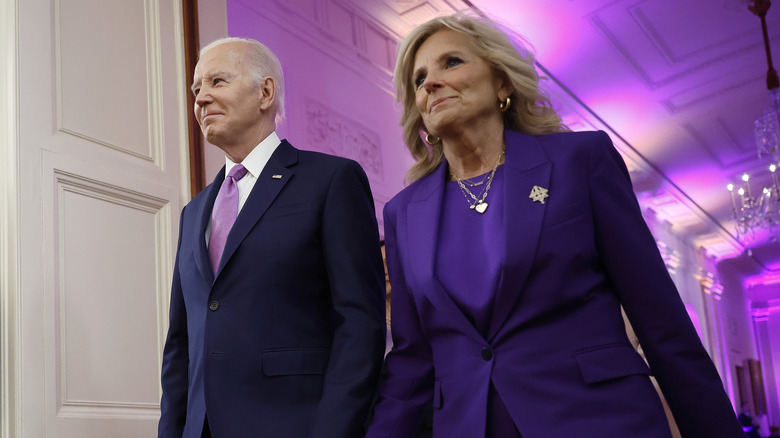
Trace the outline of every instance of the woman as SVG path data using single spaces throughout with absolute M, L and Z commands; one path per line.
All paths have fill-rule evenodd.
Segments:
M 713 365 L 700 342 L 641 215 L 623 161 L 604 132 L 569 133 L 540 90 L 531 55 L 514 47 L 492 23 L 460 15 L 434 19 L 414 30 L 401 44 L 395 75 L 396 94 L 403 105 L 404 139 L 417 162 L 408 175 L 413 182 L 386 205 L 384 225 L 392 290 L 393 349 L 389 354 L 374 418 L 366 435 L 371 438 L 411 436 L 427 404 L 434 404 L 433 437 L 615 438 L 670 437 L 661 403 L 648 377 L 653 369 L 684 437 L 741 437 L 742 432 Z M 627 339 L 619 306 L 623 305 L 650 364 L 649 369 Z

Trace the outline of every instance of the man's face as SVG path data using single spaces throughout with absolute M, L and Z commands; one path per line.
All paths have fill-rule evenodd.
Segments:
M 261 105 L 262 90 L 253 81 L 247 70 L 247 65 L 244 61 L 242 42 L 230 42 L 216 46 L 204 53 L 196 65 L 192 89 L 196 97 L 194 109 L 194 113 L 204 135 L 209 142 L 224 149 L 241 143 L 244 138 L 262 124 L 263 116 Z

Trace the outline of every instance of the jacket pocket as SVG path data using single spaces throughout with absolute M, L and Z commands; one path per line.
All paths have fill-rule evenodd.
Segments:
M 650 369 L 638 353 L 629 345 L 610 345 L 604 347 L 575 354 L 574 357 L 577 363 L 582 376 L 586 383 L 595 383 L 631 375 L 652 375 Z
M 262 363 L 263 373 L 267 376 L 300 375 L 311 375 L 324 374 L 327 368 L 329 359 L 329 349 L 307 348 L 303 349 L 294 349 L 270 350 L 263 352 L 263 361 Z
M 575 203 L 558 208 L 549 210 L 545 213 L 546 215 L 544 220 L 543 231 L 555 228 L 581 217 L 588 211 L 589 207 L 588 203 L 584 201 L 580 201 Z

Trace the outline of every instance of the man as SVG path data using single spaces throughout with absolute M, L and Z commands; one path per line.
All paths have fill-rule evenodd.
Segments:
M 360 166 L 351 160 L 296 149 L 275 134 L 276 123 L 283 115 L 283 78 L 278 59 L 258 41 L 229 38 L 213 42 L 202 50 L 194 74 L 195 115 L 207 140 L 226 152 L 226 165 L 212 183 L 183 208 L 171 298 L 170 325 L 163 356 L 161 416 L 158 434 L 161 438 L 323 437 L 344 438 L 360 436 L 381 366 L 385 342 L 383 272 L 370 186 Z

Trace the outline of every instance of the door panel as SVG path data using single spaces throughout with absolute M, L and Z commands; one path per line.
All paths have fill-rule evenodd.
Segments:
M 16 429 L 21 437 L 155 437 L 160 398 L 159 375 L 162 346 L 167 326 L 168 297 L 178 228 L 178 214 L 189 192 L 183 172 L 186 161 L 184 92 L 187 88 L 183 72 L 180 3 L 173 0 L 60 0 L 29 2 L 16 0 L 19 11 L 18 54 L 19 138 L 18 142 L 19 194 L 19 342 L 18 398 L 22 401 Z

